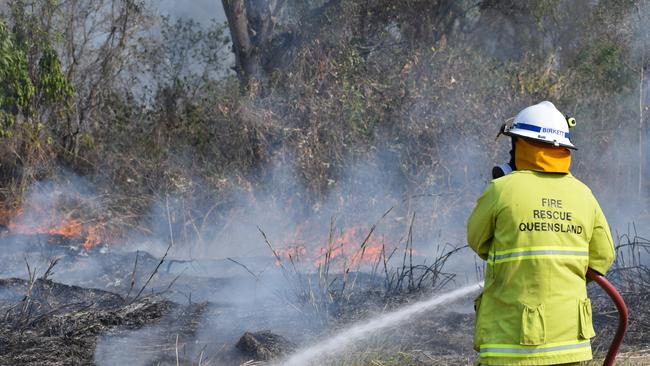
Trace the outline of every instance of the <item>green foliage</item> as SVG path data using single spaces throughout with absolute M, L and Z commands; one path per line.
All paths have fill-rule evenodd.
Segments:
M 74 95 L 74 89 L 68 79 L 63 75 L 57 53 L 51 47 L 47 47 L 43 52 L 39 62 L 38 77 L 37 83 L 39 92 L 42 94 L 44 105 L 50 106 L 61 105 L 68 106 Z
M 28 106 L 31 99 L 35 93 L 35 88 L 28 74 L 27 62 L 27 58 L 24 51 L 15 45 L 12 34 L 7 29 L 3 22 L 0 20 L 0 81 L 0 111 L 4 117 L 4 121 L 13 121 L 16 115 L 24 112 Z
M 71 83 L 63 73 L 60 61 L 54 47 L 54 43 L 58 36 L 53 30 L 43 28 L 34 10 L 39 8 L 22 1 L 13 1 L 10 5 L 13 24 L 12 31 L 8 30 L 4 23 L 0 21 L 0 79 L 8 81 L 0 85 L 0 110 L 7 114 L 6 120 L 14 120 L 20 114 L 26 119 L 41 118 L 33 114 L 45 106 L 54 110 L 63 110 L 69 106 L 74 94 L 74 89 Z M 48 14 L 58 5 L 58 1 L 49 0 L 40 4 L 43 14 Z M 32 13 L 27 9 L 32 9 Z
M 34 180 L 43 179 L 48 173 L 55 162 L 55 152 L 63 142 L 56 138 L 55 130 L 63 125 L 65 114 L 69 112 L 74 94 L 72 82 L 65 76 L 56 50 L 62 40 L 55 25 L 54 14 L 60 5 L 58 1 L 33 1 L 13 0 L 8 2 L 7 15 L 3 14 L 0 23 L 0 105 L 0 138 L 2 136 L 0 168 L 0 180 L 2 184 L 18 187 L 17 192 L 24 192 Z
M 371 80 L 367 79 L 364 65 L 365 61 L 356 49 L 351 48 L 341 53 L 340 62 L 333 60 L 333 64 L 337 70 L 337 74 L 340 76 L 337 82 L 341 89 L 340 102 L 341 100 L 343 111 L 343 118 L 348 125 L 352 132 L 358 133 L 363 136 L 371 136 L 373 132 L 373 128 L 377 121 L 376 114 L 373 108 L 378 101 L 370 85 Z
M 528 54 L 524 60 L 518 68 L 513 81 L 513 87 L 521 96 L 531 96 L 540 100 L 548 99 L 557 100 L 561 95 L 561 89 L 564 85 L 563 81 L 563 76 L 559 74 L 553 65 L 555 62 L 555 56 L 551 54 L 547 60 L 536 60 Z
M 623 44 L 618 44 L 608 40 L 604 40 L 588 45 L 582 49 L 576 58 L 574 66 L 578 75 L 578 79 L 587 87 L 616 93 L 620 93 L 630 88 L 633 78 L 632 74 L 633 70 L 629 65 L 625 47 Z

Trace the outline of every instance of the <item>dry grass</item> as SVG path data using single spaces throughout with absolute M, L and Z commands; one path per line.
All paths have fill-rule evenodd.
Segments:
M 430 293 L 442 289 L 454 279 L 454 274 L 443 271 L 445 263 L 463 247 L 444 246 L 430 264 L 418 263 L 414 260 L 413 236 L 414 214 L 410 221 L 401 254 L 401 264 L 395 266 L 392 260 L 399 249 L 395 247 L 389 254 L 383 241 L 380 253 L 370 262 L 364 261 L 370 241 L 378 226 L 392 210 L 391 207 L 367 231 L 360 243 L 344 243 L 344 245 L 355 247 L 356 251 L 341 258 L 333 255 L 339 249 L 337 242 L 334 220 L 330 220 L 330 228 L 327 242 L 323 248 L 317 270 L 313 273 L 301 265 L 300 251 L 285 253 L 278 250 L 270 241 L 264 231 L 259 230 L 289 286 L 290 290 L 286 300 L 298 308 L 310 309 L 310 316 L 315 314 L 320 317 L 323 324 L 337 323 L 337 318 L 362 315 L 377 307 L 387 307 L 394 306 L 406 298 L 416 296 L 421 293 Z M 334 272 L 335 264 L 343 263 L 343 267 Z M 311 263 L 312 259 L 307 258 L 306 263 Z

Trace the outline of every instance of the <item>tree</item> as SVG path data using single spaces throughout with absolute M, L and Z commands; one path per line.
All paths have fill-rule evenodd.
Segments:
M 190 19 L 180 19 L 172 20 L 164 16 L 160 23 L 160 32 L 149 37 L 142 37 L 138 43 L 139 51 L 139 69 L 137 73 L 141 81 L 136 88 L 143 99 L 143 104 L 152 109 L 155 115 L 153 124 L 160 132 L 155 134 L 171 139 L 178 139 L 178 130 L 203 130 L 202 118 L 188 118 L 189 112 L 198 106 L 213 103 L 224 78 L 228 76 L 228 69 L 224 66 L 229 55 L 227 48 L 229 41 L 225 24 L 221 23 L 214 23 L 204 26 Z
M 235 55 L 235 69 L 243 89 L 253 94 L 260 94 L 264 95 L 269 77 L 274 71 L 280 68 L 285 68 L 291 59 L 292 52 L 299 47 L 305 34 L 308 38 L 313 36 L 313 31 L 320 27 L 328 10 L 333 8 L 340 4 L 342 0 L 331 0 L 314 4 L 310 1 L 299 1 L 296 6 L 292 1 L 280 0 L 222 0 L 223 7 L 227 18 L 232 44 L 232 50 Z
M 55 20 L 47 31 L 59 35 L 63 41 L 58 45 L 66 78 L 76 86 L 74 109 L 67 119 L 58 126 L 57 133 L 64 147 L 73 154 L 77 154 L 81 136 L 88 136 L 91 132 L 108 127 L 102 123 L 101 114 L 112 113 L 111 102 L 118 93 L 126 94 L 130 84 L 125 81 L 132 65 L 137 59 L 134 54 L 134 43 L 138 34 L 149 26 L 150 18 L 146 11 L 145 2 L 141 0 L 61 0 L 58 5 Z
M 242 85 L 249 90 L 255 90 L 260 82 L 265 82 L 267 75 L 265 68 L 264 51 L 275 35 L 276 18 L 280 9 L 284 3 L 284 0 L 222 0 L 230 31 L 233 50 L 236 60 L 235 69 Z
M 15 45 L 13 34 L 9 32 L 3 22 L 0 20 L 0 80 L 4 80 L 0 85 L 0 116 L 4 120 L 4 125 L 1 131 L 3 136 L 7 136 L 7 129 L 13 126 L 16 116 L 20 115 L 27 107 L 35 92 L 33 84 L 28 72 L 27 65 L 27 58 L 24 51 Z
M 14 117 L 19 114 L 26 120 L 46 125 L 53 136 L 56 143 L 73 156 L 78 152 L 79 139 L 82 134 L 99 128 L 97 114 L 105 111 L 109 95 L 114 92 L 130 61 L 131 39 L 146 22 L 143 2 L 138 0 L 99 0 L 95 1 L 67 0 L 29 1 L 25 0 L 10 0 L 8 4 L 8 12 L 5 22 L 7 26 L 0 36 L 3 40 L 3 49 L 10 50 L 13 46 L 13 77 L 21 77 L 16 73 L 20 67 L 25 70 L 34 89 L 33 96 L 26 99 L 27 93 L 21 92 L 18 84 L 12 86 L 14 94 L 22 96 L 19 105 L 14 105 Z M 22 82 L 23 89 L 27 88 L 28 84 Z

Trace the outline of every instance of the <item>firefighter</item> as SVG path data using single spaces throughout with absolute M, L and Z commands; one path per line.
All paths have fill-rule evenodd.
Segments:
M 491 181 L 480 197 L 468 220 L 467 237 L 470 246 L 486 264 L 485 285 L 481 295 L 475 300 L 476 316 L 474 348 L 479 352 L 479 365 L 560 365 L 575 364 L 592 359 L 590 339 L 594 336 L 591 305 L 586 289 L 586 273 L 588 266 L 604 275 L 614 260 L 614 246 L 606 219 L 597 201 L 588 187 L 570 174 L 571 149 L 575 149 L 569 138 L 569 127 L 575 125 L 575 120 L 565 118 L 551 102 L 545 101 L 524 109 L 516 116 L 512 125 L 504 128 L 502 132 L 512 138 L 514 154 L 509 166 L 514 170 L 508 174 L 508 167 L 503 168 L 505 175 Z

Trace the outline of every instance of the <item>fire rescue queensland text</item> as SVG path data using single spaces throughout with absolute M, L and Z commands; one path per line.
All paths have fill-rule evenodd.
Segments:
M 525 222 L 521 222 L 518 227 L 520 231 L 541 231 L 552 232 L 571 233 L 579 235 L 583 233 L 583 226 L 572 223 L 572 212 L 564 210 L 562 200 L 553 198 L 547 198 L 545 197 L 541 199 L 541 206 L 537 209 L 532 210 L 533 221 Z

